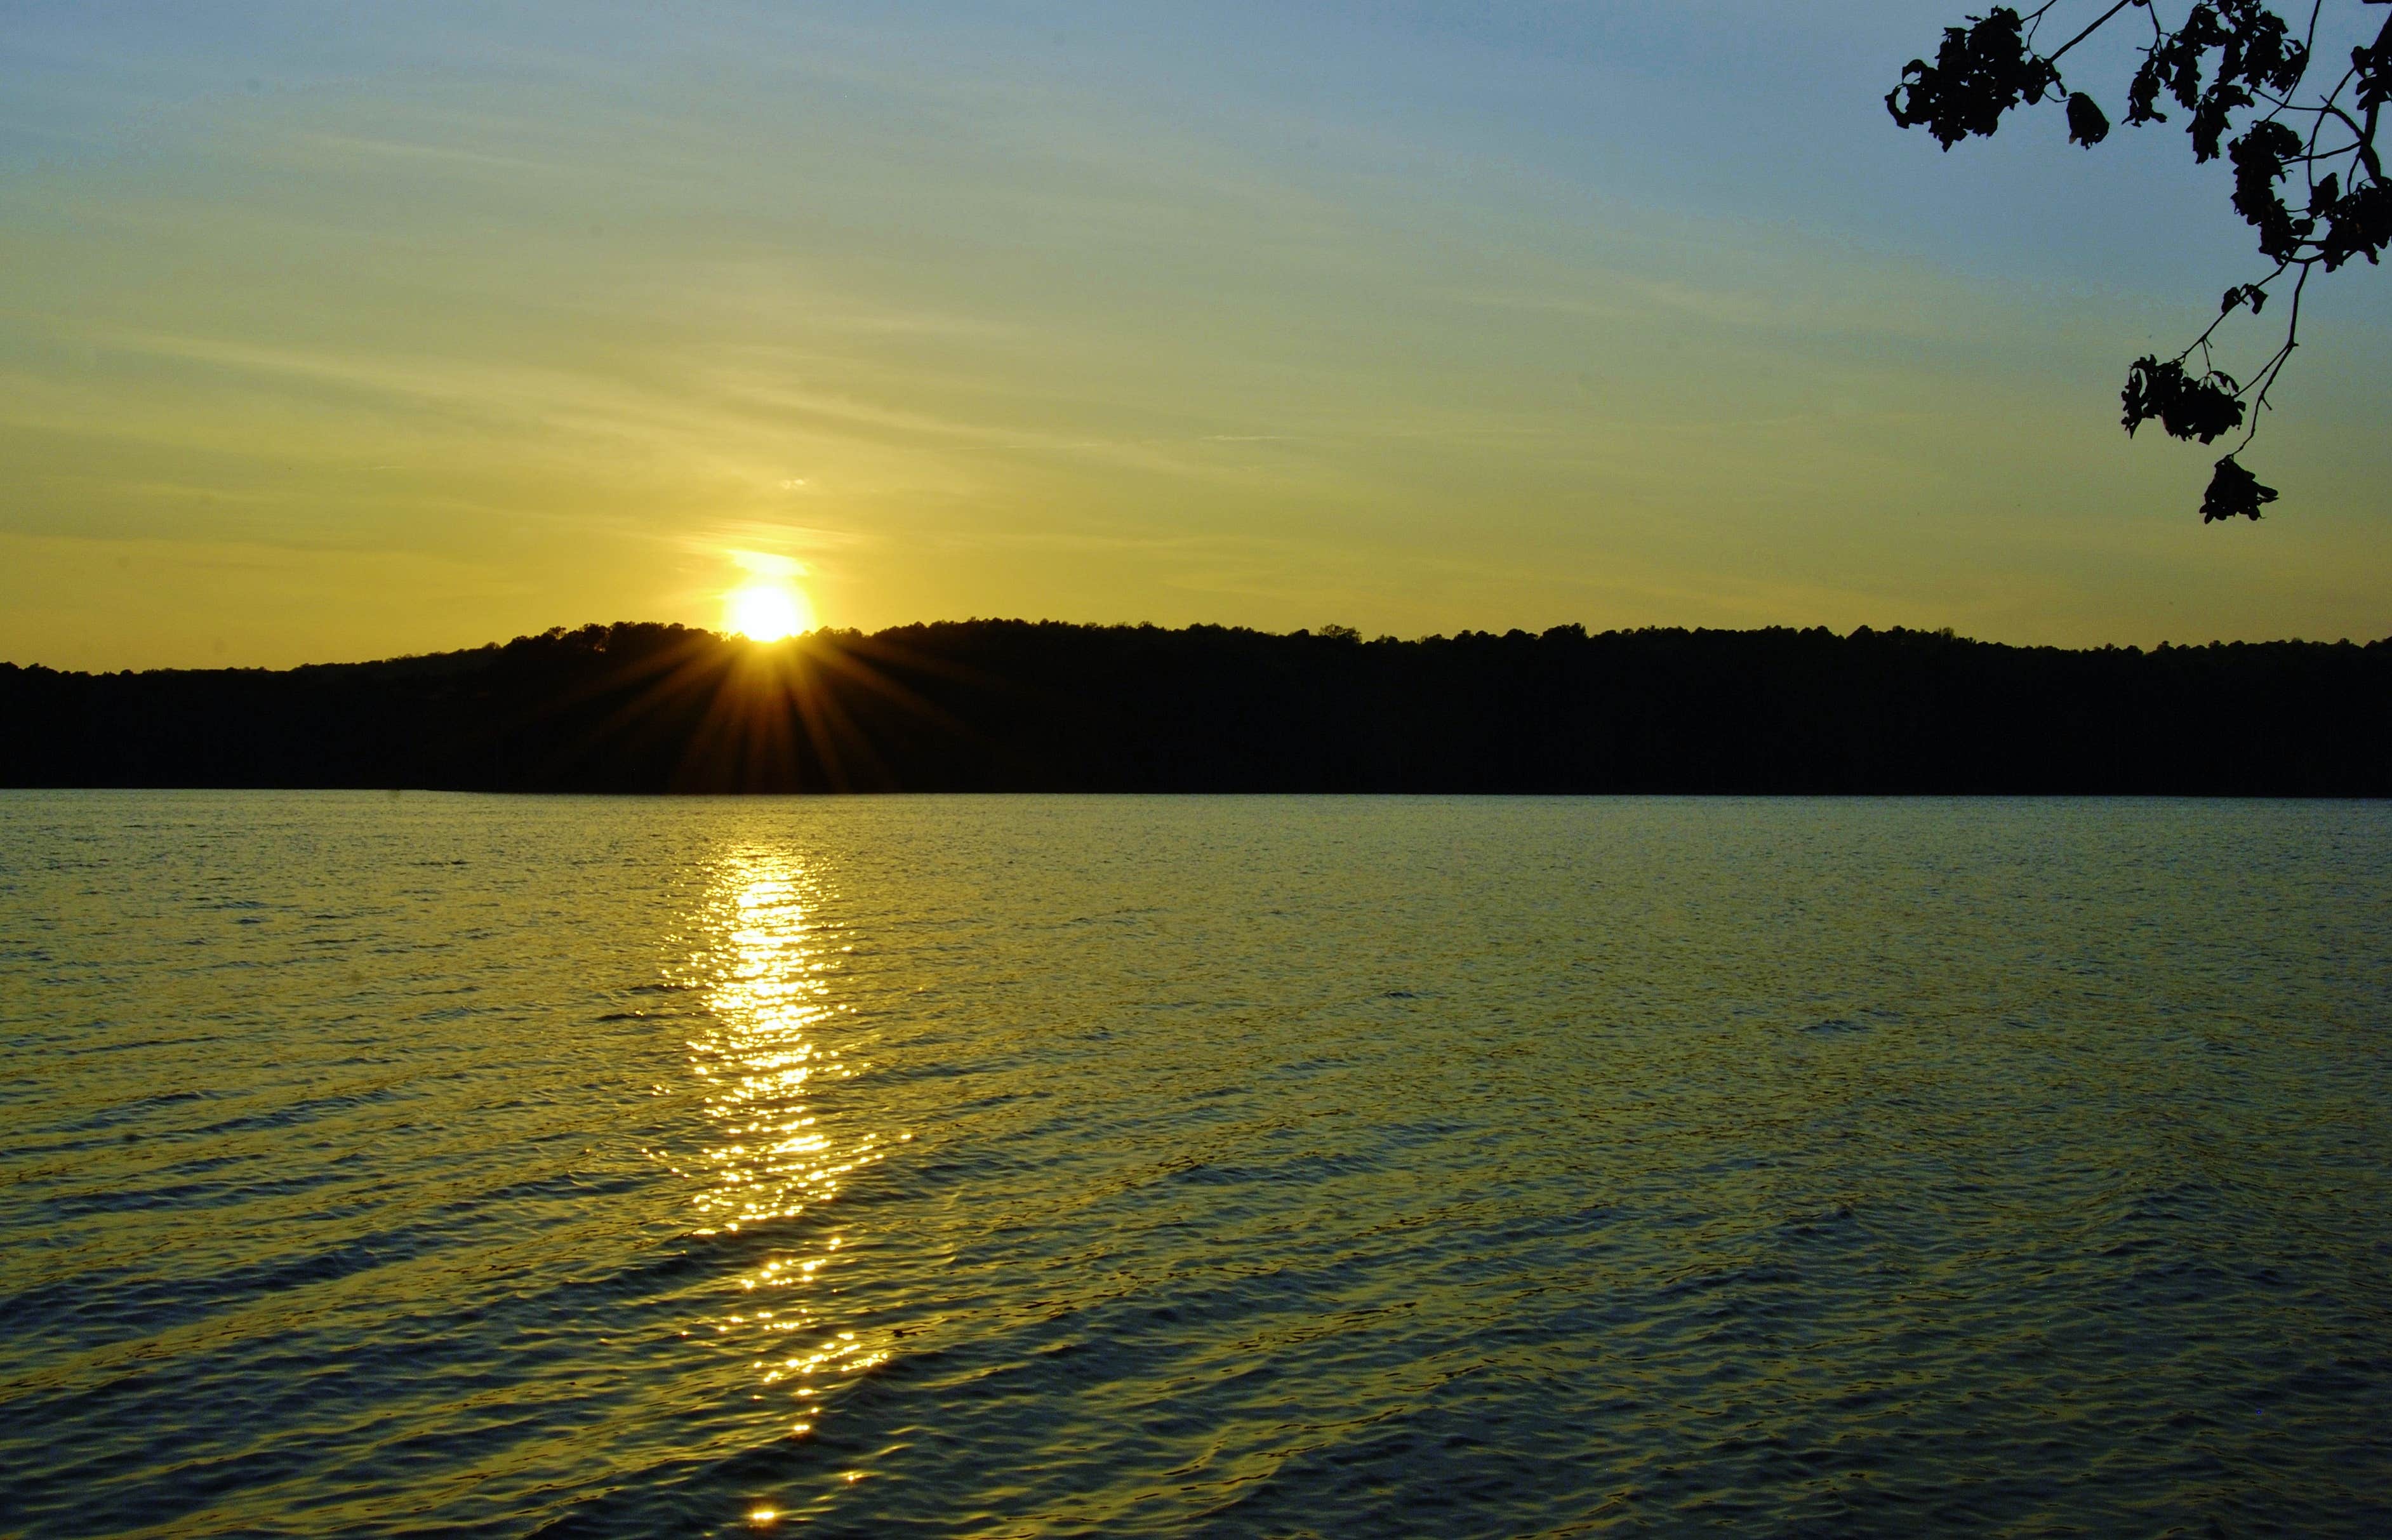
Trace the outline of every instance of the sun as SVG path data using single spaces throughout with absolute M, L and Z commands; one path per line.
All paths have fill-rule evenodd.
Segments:
M 786 584 L 756 583 L 738 589 L 725 597 L 725 617 L 729 629 L 756 641 L 774 641 L 812 628 L 814 620 L 811 605 L 800 592 Z

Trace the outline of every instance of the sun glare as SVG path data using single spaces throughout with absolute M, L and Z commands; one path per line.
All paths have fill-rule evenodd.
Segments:
M 801 593 L 787 586 L 776 584 L 754 584 L 731 592 L 726 598 L 726 620 L 730 629 L 756 641 L 774 641 L 812 628 L 812 607 Z

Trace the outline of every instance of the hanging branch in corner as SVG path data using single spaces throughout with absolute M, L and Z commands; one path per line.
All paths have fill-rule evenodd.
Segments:
M 2133 126 L 2171 121 L 2163 102 L 2182 110 L 2197 164 L 2223 158 L 2232 171 L 2232 207 L 2256 233 L 2259 254 L 2273 265 L 2261 277 L 2227 288 L 2211 324 L 2174 358 L 2143 356 L 2129 369 L 2122 398 L 2127 433 L 2153 421 L 2170 436 L 2208 445 L 2240 432 L 2231 448 L 2216 461 L 2201 508 L 2204 523 L 2242 515 L 2255 520 L 2279 494 L 2238 462 L 2270 407 L 2268 396 L 2298 343 L 2302 299 L 2309 278 L 2361 256 L 2375 265 L 2392 239 L 2392 200 L 2375 144 L 2381 109 L 2392 94 L 2392 17 L 2322 89 L 2311 83 L 2318 23 L 2327 0 L 2315 0 L 2299 32 L 2261 0 L 2203 0 L 2170 26 L 2158 0 L 2122 0 L 2100 8 L 2047 55 L 2035 45 L 2062 0 L 2024 12 L 2002 6 L 1945 31 L 1934 62 L 1914 58 L 1885 102 L 1898 126 L 1924 126 L 1944 150 L 1970 136 L 1991 136 L 2012 107 L 2062 101 L 2071 141 L 2091 149 L 2111 134 L 2110 118 L 2089 94 L 2068 89 L 2060 63 L 2072 50 L 2132 10 L 2144 11 L 2151 35 L 2125 93 L 2125 122 Z M 2245 381 L 2217 367 L 2212 341 L 2229 318 L 2244 312 L 2256 318 L 2279 292 L 2283 295 L 2282 341 Z M 2392 0 L 2344 0 L 2345 4 L 2383 6 Z

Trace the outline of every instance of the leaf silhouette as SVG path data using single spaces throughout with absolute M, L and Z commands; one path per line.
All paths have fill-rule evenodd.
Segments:
M 2111 130 L 2109 121 L 2092 98 L 2083 93 L 2074 93 L 2068 98 L 2067 114 L 2070 140 L 2089 149 L 2105 139 Z
M 2197 378 L 2188 375 L 2180 360 L 2163 361 L 2147 355 L 2133 365 L 2122 395 L 2124 425 L 2130 435 L 2145 421 L 2157 420 L 2164 432 L 2174 437 L 2208 443 L 2242 425 L 2245 409 L 2231 377 L 2214 372 Z
M 2262 505 L 2278 499 L 2278 490 L 2258 482 L 2254 474 L 2241 466 L 2230 453 L 2216 461 L 2201 506 L 2204 524 L 2242 515 L 2255 521 L 2260 519 Z

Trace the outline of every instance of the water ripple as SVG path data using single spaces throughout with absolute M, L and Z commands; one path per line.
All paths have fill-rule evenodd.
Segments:
M 2375 806 L 2090 802 L 1000 798 L 678 802 L 256 794 L 0 795 L 0 1528 L 46 1535 L 514 1534 L 2375 1534 L 2392 1519 L 2392 814 Z

